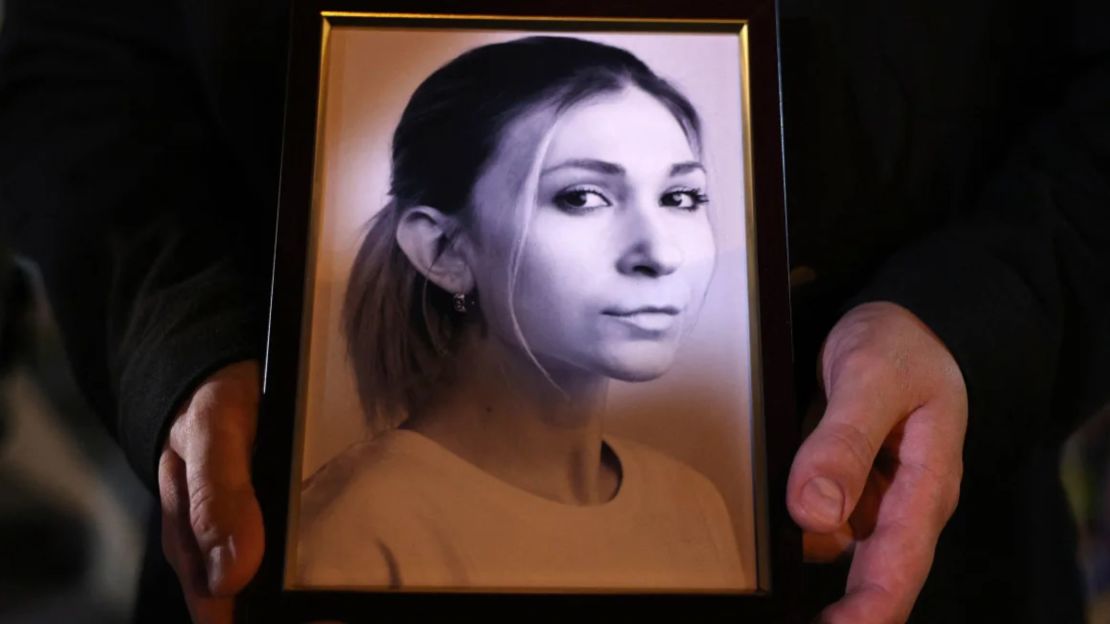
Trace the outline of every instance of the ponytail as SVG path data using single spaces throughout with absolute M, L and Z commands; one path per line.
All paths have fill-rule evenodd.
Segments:
M 416 270 L 397 243 L 395 234 L 402 210 L 391 201 L 373 220 L 353 262 L 342 312 L 342 321 L 347 343 L 348 354 L 355 376 L 360 399 L 372 430 L 376 432 L 397 426 L 429 396 L 428 390 L 440 381 L 450 362 L 459 322 L 453 313 L 451 297 Z

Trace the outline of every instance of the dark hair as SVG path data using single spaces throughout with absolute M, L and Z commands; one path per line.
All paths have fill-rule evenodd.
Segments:
M 360 398 L 373 426 L 395 426 L 425 399 L 447 370 L 465 318 L 453 311 L 452 295 L 427 281 L 411 264 L 396 242 L 396 230 L 402 214 L 411 207 L 425 206 L 466 217 L 472 189 L 499 145 L 507 126 L 529 109 L 548 102 L 561 111 L 588 97 L 633 86 L 653 96 L 672 112 L 696 150 L 700 150 L 700 122 L 691 102 L 632 54 L 616 47 L 567 37 L 538 36 L 479 47 L 464 53 L 430 75 L 414 92 L 393 135 L 390 201 L 374 219 L 352 265 L 343 311 L 344 327 Z

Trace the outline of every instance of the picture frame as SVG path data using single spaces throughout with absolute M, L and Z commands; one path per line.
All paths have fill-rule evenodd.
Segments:
M 799 437 L 792 396 L 776 5 L 774 0 L 631 2 L 297 0 L 294 4 L 273 285 L 255 473 L 267 533 L 263 568 L 236 606 L 241 621 L 361 621 L 386 612 L 407 619 L 472 613 L 497 620 L 640 615 L 791 621 L 800 581 L 801 539 L 785 508 L 786 477 Z M 601 438 L 573 436 L 571 447 L 595 449 L 579 483 L 600 484 L 573 501 L 519 465 L 536 431 L 523 416 L 463 427 L 489 360 L 467 360 L 505 352 L 512 392 L 542 378 L 558 391 L 534 404 L 556 405 L 583 369 L 605 379 L 596 419 L 605 425 Z M 385 371 L 397 328 L 381 310 L 415 300 L 400 317 L 447 328 L 423 336 L 446 364 L 416 392 L 402 392 Z M 421 286 L 407 292 L 383 281 L 381 301 L 357 317 L 355 285 L 370 279 L 353 268 L 385 266 L 370 249 L 374 222 L 396 219 L 378 229 Z M 578 324 L 575 313 L 610 295 L 600 315 Z M 628 512 L 580 521 L 621 499 Z M 502 248 L 492 231 L 503 219 L 512 223 Z M 481 211 L 529 204 L 494 220 Z M 639 508 L 628 503 L 641 474 L 644 486 Z M 452 182 L 467 192 L 465 202 L 447 200 Z M 440 498 L 471 488 L 465 503 Z M 475 143 L 486 150 L 480 158 L 462 156 Z M 469 67 L 455 60 L 479 49 Z M 574 173 L 548 175 L 569 162 Z M 425 541 L 448 542 L 429 551 Z

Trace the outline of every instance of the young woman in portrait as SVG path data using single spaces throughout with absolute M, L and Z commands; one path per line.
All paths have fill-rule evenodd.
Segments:
M 390 202 L 373 220 L 353 264 L 343 311 L 348 350 L 363 407 L 378 434 L 349 448 L 306 481 L 301 498 L 296 580 L 301 585 L 338 587 L 528 589 L 746 589 L 755 585 L 742 568 L 730 517 L 718 489 L 696 470 L 645 445 L 607 435 L 602 416 L 609 380 L 648 382 L 668 372 L 683 338 L 695 323 L 716 264 L 698 114 L 686 98 L 626 50 L 569 37 L 531 37 L 472 49 L 436 71 L 413 93 L 393 136 Z

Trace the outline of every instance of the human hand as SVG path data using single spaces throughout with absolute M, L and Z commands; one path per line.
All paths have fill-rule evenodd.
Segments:
M 859 305 L 844 315 L 827 336 L 819 363 L 828 404 L 821 420 L 797 452 L 788 481 L 787 502 L 792 517 L 806 532 L 807 555 L 823 541 L 855 547 L 844 597 L 821 612 L 821 622 L 863 624 L 905 622 L 929 572 L 939 534 L 957 506 L 962 470 L 962 452 L 968 412 L 966 388 L 958 365 L 941 341 L 912 312 L 892 303 L 876 302 Z
M 164 551 L 179 579 L 193 621 L 199 624 L 232 623 L 235 594 L 242 590 L 259 568 L 263 551 L 263 529 L 261 513 L 250 479 L 250 458 L 255 435 L 260 388 L 259 367 L 257 361 L 243 361 L 220 369 L 198 387 L 176 416 L 160 459 L 158 475 L 162 514 L 162 542 Z

